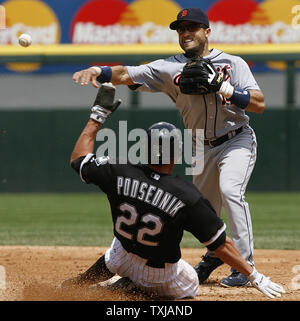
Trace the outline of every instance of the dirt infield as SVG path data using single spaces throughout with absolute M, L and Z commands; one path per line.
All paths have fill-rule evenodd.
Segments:
M 92 300 L 111 301 L 150 300 L 137 293 L 130 294 L 103 287 L 86 291 L 79 290 L 67 293 L 57 290 L 56 286 L 66 278 L 74 276 L 84 271 L 100 257 L 105 252 L 106 248 L 94 247 L 57 247 L 25 246 L 2 246 L 0 250 L 0 263 L 5 269 L 1 268 L 2 278 L 0 285 L 0 300 L 9 301 L 88 301 Z M 300 251 L 284 250 L 255 250 L 254 255 L 257 269 L 268 276 L 274 281 L 281 284 L 285 287 L 286 293 L 278 300 L 289 301 L 300 301 Z M 195 300 L 202 301 L 264 301 L 269 299 L 252 287 L 227 289 L 220 286 L 219 281 L 229 274 L 229 266 L 223 265 L 213 272 L 208 281 L 199 287 L 199 293 Z M 192 265 L 196 264 L 204 253 L 205 249 L 182 249 L 182 257 Z

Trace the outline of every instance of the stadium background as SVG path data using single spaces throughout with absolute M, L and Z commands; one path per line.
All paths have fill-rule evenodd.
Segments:
M 91 86 L 83 87 L 73 84 L 72 73 L 91 65 L 138 64 L 180 53 L 176 33 L 170 33 L 167 26 L 181 8 L 200 6 L 208 13 L 213 29 L 211 46 L 243 57 L 249 64 L 266 98 L 267 109 L 263 115 L 249 113 L 251 126 L 255 129 L 258 140 L 258 159 L 246 195 L 252 213 L 256 264 L 259 270 L 285 286 L 287 293 L 281 300 L 300 300 L 299 269 L 300 229 L 300 177 L 299 166 L 300 116 L 299 66 L 300 57 L 300 0 L 66 0 L 9 0 L 0 2 L 6 13 L 6 29 L 0 29 L 0 285 L 0 300 L 116 300 L 131 300 L 129 296 L 102 293 L 96 297 L 87 293 L 60 298 L 53 289 L 62 280 L 85 270 L 103 253 L 112 240 L 112 226 L 107 199 L 96 187 L 84 185 L 69 166 L 69 157 L 75 142 L 89 116 L 89 111 L 97 90 Z M 123 104 L 112 120 L 108 120 L 105 127 L 118 131 L 118 120 L 128 120 L 128 131 L 135 127 L 145 128 L 159 120 L 167 120 L 183 128 L 181 118 L 170 99 L 162 94 L 133 93 L 125 86 L 118 86 L 117 97 L 122 99 Z M 197 300 L 266 300 L 254 289 L 224 289 L 215 285 L 228 274 L 229 268 L 224 265 L 216 271 L 207 285 L 202 286 Z M 183 258 L 193 265 L 199 261 L 205 250 L 190 233 L 185 233 L 181 244 Z M 18 36 L 24 32 L 31 34 L 34 44 L 26 49 L 17 44 Z M 184 166 L 176 166 L 176 174 L 183 175 Z M 6 271 L 6 287 L 3 287 L 3 271 Z M 226 214 L 221 216 L 227 222 Z
M 1 97 L 0 101 L 1 143 L 0 192 L 84 192 L 92 190 L 80 184 L 69 168 L 68 159 L 75 138 L 88 116 L 88 109 L 96 92 L 93 86 L 82 88 L 73 84 L 71 77 L 73 72 L 93 64 L 138 64 L 179 52 L 176 36 L 168 31 L 168 25 L 180 8 L 195 6 L 195 1 L 147 0 L 124 1 L 120 0 L 68 1 L 10 0 L 0 2 L 6 9 L 7 29 L 0 31 L 1 56 L 0 77 Z M 297 60 L 299 53 L 299 32 L 291 27 L 293 16 L 291 8 L 299 4 L 299 0 L 267 0 L 263 1 L 245 0 L 224 0 L 218 1 L 208 0 L 200 3 L 217 30 L 220 23 L 230 27 L 222 39 L 226 46 L 233 44 L 234 53 L 241 54 L 249 63 L 265 95 L 267 108 L 263 116 L 250 113 L 250 123 L 256 131 L 258 139 L 258 161 L 249 184 L 249 191 L 283 191 L 300 190 L 299 158 L 300 112 L 299 70 Z M 144 128 L 158 120 L 170 120 L 182 127 L 181 119 L 171 100 L 163 94 L 132 94 L 125 85 L 117 88 L 117 97 L 123 100 L 122 108 L 113 121 L 105 125 L 115 128 L 117 118 L 128 120 L 128 129 L 137 126 Z M 30 54 L 32 47 L 24 49 L 16 45 L 18 34 L 28 31 L 33 37 L 33 44 L 42 47 Z M 72 47 L 68 49 L 68 56 L 55 57 L 55 52 L 59 50 L 57 45 L 76 47 L 76 59 L 72 58 Z M 121 54 L 136 43 L 144 48 L 144 54 Z M 54 58 L 47 64 L 47 55 L 39 57 L 37 52 L 52 46 Z M 248 38 L 258 30 L 238 29 L 244 26 L 265 27 L 259 36 Z M 144 35 L 140 38 L 127 35 L 136 33 L 134 28 L 144 26 Z M 271 60 L 280 59 L 287 62 L 267 61 L 266 49 L 275 44 L 269 56 Z M 93 57 L 87 57 L 88 49 L 77 49 L 81 46 L 93 46 Z M 100 43 L 108 53 L 101 58 L 102 48 L 94 49 Z M 244 30 L 244 37 L 237 37 L 235 30 Z M 221 40 L 215 37 L 215 46 L 222 49 L 224 44 L 217 44 Z M 156 47 L 155 54 L 147 53 L 147 48 Z M 276 30 L 268 38 L 268 26 Z M 107 28 L 111 26 L 118 26 L 117 32 Z M 175 172 L 182 174 L 184 169 L 177 167 Z M 252 54 L 247 56 L 247 49 L 251 46 Z M 22 60 L 39 62 L 24 63 L 16 62 Z M 284 50 L 283 55 L 281 47 L 291 45 Z M 124 33 L 124 38 L 116 36 Z
M 72 83 L 72 73 L 89 65 L 138 64 L 180 52 L 176 38 L 168 33 L 167 26 L 181 8 L 201 5 L 217 28 L 222 24 L 228 29 L 221 44 L 216 37 L 212 46 L 240 55 L 247 60 L 266 98 L 267 108 L 263 116 L 249 113 L 251 126 L 255 129 L 258 140 L 258 160 L 249 185 L 247 196 L 252 212 L 256 248 L 291 249 L 300 249 L 300 221 L 298 215 L 300 207 L 300 173 L 299 169 L 300 149 L 300 102 L 299 79 L 300 43 L 299 30 L 291 25 L 293 19 L 292 8 L 300 4 L 300 0 L 185 0 L 136 0 L 132 1 L 116 0 L 74 0 L 70 1 L 51 0 L 9 0 L 0 2 L 6 9 L 6 29 L 0 31 L 0 245 L 77 245 L 106 246 L 111 242 L 112 234 L 108 203 L 95 187 L 82 184 L 69 166 L 69 156 L 76 140 L 89 115 L 89 110 L 97 90 L 91 86 L 81 87 Z M 128 120 L 128 129 L 136 127 L 145 128 L 159 120 L 167 120 L 183 128 L 181 118 L 169 98 L 161 94 L 132 94 L 125 85 L 117 88 L 117 97 L 123 100 L 122 108 L 104 126 L 118 130 L 118 120 Z M 17 45 L 18 34 L 27 32 L 33 35 L 33 45 L 27 49 Z M 198 247 L 199 243 L 185 233 L 183 247 Z M 143 37 L 131 36 L 135 29 L 143 31 Z M 183 167 L 177 166 L 176 173 L 182 175 Z M 244 32 L 247 38 L 237 37 Z

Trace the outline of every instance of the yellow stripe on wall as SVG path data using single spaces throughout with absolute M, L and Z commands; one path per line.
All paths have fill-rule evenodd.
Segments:
M 54 45 L 35 45 L 25 48 L 19 46 L 7 45 L 0 46 L 0 56 L 7 56 L 11 55 L 14 56 L 47 55 L 64 55 L 68 56 L 72 55 L 76 56 L 77 55 L 115 55 L 160 54 L 164 55 L 169 54 L 171 55 L 181 53 L 182 49 L 176 44 L 169 44 L 165 45 L 157 44 L 146 45 L 142 44 L 128 45 L 86 45 L 64 44 L 58 44 Z M 272 54 L 299 53 L 300 56 L 300 44 L 269 44 L 239 45 L 217 44 L 210 43 L 210 48 L 215 48 L 230 54 Z

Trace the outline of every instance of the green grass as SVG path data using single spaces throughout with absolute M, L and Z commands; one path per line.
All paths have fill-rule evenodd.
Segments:
M 248 201 L 253 218 L 254 241 L 256 248 L 294 249 L 300 249 L 300 193 L 259 193 L 255 194 L 249 194 Z
M 99 193 L 93 194 L 0 194 L 0 244 L 31 245 L 94 245 L 98 246 L 103 245 L 109 245 L 112 239 L 112 222 L 109 204 L 104 195 Z
M 295 249 L 300 250 L 300 193 L 262 193 L 248 193 L 246 196 L 246 200 L 249 204 L 252 220 L 254 239 L 254 247 L 258 249 Z M 185 234 L 186 240 L 184 244 L 188 246 L 193 247 L 197 246 L 197 242 L 191 234 L 187 233 Z M 226 222 L 228 235 L 231 236 L 228 230 L 227 217 L 224 211 L 222 213 L 222 219 Z
M 108 246 L 113 238 L 112 223 L 109 204 L 104 195 L 99 193 L 88 193 L 84 194 L 0 194 L 0 245 L 53 245 Z M 284 249 L 300 249 L 300 193 L 248 193 L 246 198 L 250 206 L 253 224 L 255 248 Z M 185 233 L 182 243 L 182 247 L 199 247 L 200 243 L 189 233 Z M 222 217 L 227 223 L 227 214 L 223 213 Z

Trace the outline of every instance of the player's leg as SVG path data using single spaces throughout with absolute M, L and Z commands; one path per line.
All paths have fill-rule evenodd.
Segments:
M 205 164 L 203 172 L 199 175 L 193 177 L 193 183 L 202 194 L 208 199 L 218 215 L 220 216 L 222 205 L 222 200 L 219 188 L 219 173 L 215 159 L 216 153 L 216 149 L 207 149 L 205 156 Z M 200 285 L 201 284 L 206 281 L 210 274 L 218 267 L 223 264 L 223 261 L 217 257 L 213 252 L 209 251 L 202 257 L 200 262 L 194 267 L 198 275 Z
M 73 286 L 88 286 L 97 283 L 105 281 L 113 277 L 115 273 L 111 273 L 108 269 L 105 263 L 105 256 L 103 255 L 86 271 L 83 273 L 73 278 L 66 279 L 63 283 L 62 281 L 61 288 L 63 288 Z
M 88 270 L 81 274 L 73 278 L 69 278 L 64 281 L 60 286 L 61 288 L 75 286 L 87 286 L 101 282 L 105 281 L 113 277 L 117 272 L 112 269 L 113 265 L 112 262 L 116 262 L 121 261 L 117 258 L 124 256 L 124 250 L 122 246 L 118 246 L 119 244 L 118 240 L 115 237 L 110 248 L 106 251 L 105 255 L 101 256 Z M 115 255 L 110 254 L 114 252 Z
M 129 277 L 131 280 L 134 275 L 133 274 L 133 266 L 134 262 L 132 262 L 133 258 L 123 247 L 120 241 L 115 237 L 112 242 L 110 248 L 106 251 L 105 256 L 105 261 L 106 265 L 111 272 L 117 274 L 122 277 Z
M 212 206 L 216 212 L 218 216 L 220 216 L 222 207 L 222 199 L 219 186 L 219 171 L 216 160 L 218 148 L 217 146 L 216 148 L 212 149 L 207 148 L 205 151 L 205 155 L 204 164 L 203 170 L 201 174 L 193 176 L 193 183 L 196 187 L 202 194 L 206 198 L 207 198 Z
M 170 294 L 174 299 L 193 298 L 198 294 L 198 290 L 199 284 L 198 276 L 193 267 L 181 258 L 178 263 L 178 270 L 180 271 L 177 276 L 176 279 L 172 280 L 172 284 L 169 286 Z
M 140 283 L 139 287 L 146 293 L 152 294 L 157 296 L 161 298 L 173 299 L 177 300 L 187 298 L 194 298 L 198 294 L 198 290 L 199 284 L 198 277 L 196 272 L 192 266 L 182 259 L 180 259 L 176 264 L 170 264 L 166 263 L 165 269 L 156 269 L 152 268 L 150 274 L 156 273 L 168 275 L 165 281 L 162 279 L 157 282 L 151 278 L 145 279 Z
M 174 299 L 179 299 L 185 297 L 193 297 L 197 294 L 199 282 L 197 274 L 192 266 L 182 260 L 175 264 L 166 263 L 164 268 L 155 268 L 147 265 L 147 260 L 125 250 L 120 242 L 115 238 L 109 250 L 105 254 L 105 262 L 110 271 L 117 274 L 123 278 L 116 282 L 127 283 L 127 277 L 134 284 L 136 288 L 141 290 L 146 293 L 155 295 L 161 297 L 166 297 Z
M 220 178 L 220 189 L 224 208 L 228 217 L 228 224 L 231 237 L 242 256 L 249 264 L 254 265 L 253 260 L 253 240 L 252 223 L 248 204 L 245 200 L 245 191 L 256 161 L 256 140 L 252 129 L 246 128 L 242 133 L 227 143 L 219 162 Z M 232 274 L 228 277 L 222 280 L 221 284 L 225 286 L 241 286 L 248 283 L 248 279 L 239 272 L 232 270 Z

